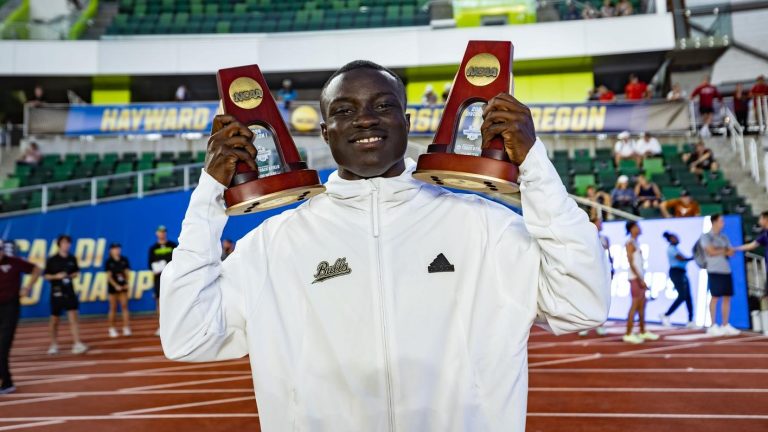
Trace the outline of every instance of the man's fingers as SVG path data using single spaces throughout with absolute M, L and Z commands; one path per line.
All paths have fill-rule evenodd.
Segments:
M 501 137 L 504 132 L 509 130 L 509 126 L 505 124 L 493 124 L 489 123 L 489 124 L 481 126 L 482 139 L 482 143 L 481 148 L 486 149 L 490 142 L 497 137 Z
M 502 93 L 490 99 L 483 111 L 484 118 L 489 113 L 496 110 L 505 111 L 515 111 L 525 113 L 529 113 L 528 107 L 516 99 L 511 95 L 507 93 Z
M 214 117 L 212 126 L 211 135 L 213 135 L 220 130 L 225 126 L 237 120 L 233 116 L 226 114 L 221 114 Z
M 244 150 L 250 155 L 251 159 L 255 159 L 258 152 L 255 146 L 251 141 L 251 140 L 243 136 L 235 136 L 226 140 L 225 143 L 227 147 L 235 148 Z
M 248 152 L 243 149 L 239 148 L 230 148 L 225 150 L 225 156 L 231 163 L 244 162 L 254 171 L 258 170 L 257 164 L 254 158 L 250 156 Z

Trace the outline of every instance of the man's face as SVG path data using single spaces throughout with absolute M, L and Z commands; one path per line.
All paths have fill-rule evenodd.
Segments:
M 111 257 L 115 259 L 119 258 L 121 254 L 121 248 L 117 247 L 114 247 L 110 249 L 110 251 Z
M 687 195 L 684 195 L 680 197 L 681 202 L 685 205 L 687 206 L 688 205 L 691 203 L 691 197 Z
M 764 216 L 760 216 L 759 221 L 759 225 L 764 229 L 768 229 L 768 217 Z
M 64 254 L 68 254 L 70 250 L 71 245 L 70 241 L 66 239 L 62 239 L 59 243 L 58 248 L 59 246 L 59 251 Z
M 157 232 L 156 230 L 156 235 L 158 242 L 165 242 L 167 239 L 167 232 L 163 230 L 158 230 Z
M 407 138 L 409 130 L 409 115 L 405 114 L 405 105 L 404 96 L 396 80 L 384 71 L 363 68 L 346 72 L 336 77 L 328 86 L 324 94 L 325 120 L 321 125 L 322 136 L 330 148 L 333 156 L 339 167 L 339 173 L 342 178 L 349 179 L 371 178 L 380 176 L 389 177 L 399 174 L 404 168 L 403 158 L 407 145 Z
M 721 217 L 714 221 L 712 223 L 712 229 L 718 232 L 722 230 L 724 226 L 725 222 L 723 217 Z

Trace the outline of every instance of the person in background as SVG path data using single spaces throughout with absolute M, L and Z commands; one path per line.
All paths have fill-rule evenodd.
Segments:
M 158 314 L 160 313 L 160 306 L 159 308 L 161 274 L 164 269 L 171 260 L 173 251 L 178 245 L 174 242 L 167 239 L 167 230 L 164 225 L 160 225 L 155 231 L 157 242 L 149 248 L 148 266 L 152 271 L 154 275 L 154 292 Z M 158 328 L 154 335 L 159 336 L 160 329 Z
M 754 99 L 755 106 L 759 97 L 764 96 L 768 96 L 768 84 L 765 79 L 764 75 L 759 75 L 756 79 L 755 84 L 751 88 L 749 92 L 749 97 Z
M 442 97 L 442 101 L 444 104 L 447 103 L 450 93 L 452 85 L 450 82 L 448 82 L 444 84 L 443 92 L 441 96 Z
M 641 100 L 645 98 L 645 94 L 647 90 L 647 84 L 639 80 L 638 76 L 635 74 L 630 74 L 628 82 L 625 87 L 624 91 L 626 91 L 624 95 L 626 100 L 636 101 Z M 622 3 L 620 1 L 619 5 L 620 7 Z
M 760 215 L 758 222 L 762 230 L 756 239 L 750 242 L 734 248 L 737 251 L 751 251 L 761 246 L 764 248 L 766 271 L 766 292 L 768 295 L 768 211 L 763 211 Z
M 643 97 L 645 100 L 650 100 L 654 98 L 655 89 L 653 85 L 654 84 L 648 84 L 646 88 L 646 90 Z
M 615 165 L 618 169 L 622 160 L 633 160 L 639 166 L 641 161 L 636 148 L 636 144 L 630 137 L 630 133 L 627 131 L 623 131 L 617 135 L 618 140 L 614 146 L 614 159 Z
M 609 207 L 613 206 L 612 205 L 611 195 L 604 191 L 597 189 L 593 184 L 587 187 L 585 196 L 589 201 Z M 590 219 L 604 219 L 609 215 L 606 211 L 601 212 L 595 207 L 589 207 L 589 213 Z
M 229 255 L 230 255 L 234 252 L 235 244 L 233 240 L 229 239 L 225 239 L 223 240 L 222 241 L 222 256 L 221 258 L 223 262 Z
M 603 4 L 600 9 L 600 15 L 604 18 L 612 17 L 616 16 L 616 10 L 611 0 L 603 0 Z
M 635 150 L 639 157 L 644 158 L 661 156 L 662 150 L 659 141 L 648 132 L 642 132 L 639 139 L 635 142 Z
M 610 239 L 606 235 L 602 234 L 602 219 L 597 217 L 590 216 L 590 221 L 594 224 L 597 229 L 599 239 L 608 259 L 610 267 L 611 279 L 612 281 L 614 274 L 613 257 L 610 251 Z M 595 329 L 595 331 L 598 336 L 603 336 L 608 332 L 605 323 Z M 583 337 L 588 336 L 590 330 L 586 330 L 578 333 L 579 336 Z
M 695 328 L 695 324 L 693 321 L 693 307 L 689 281 L 687 277 L 686 268 L 687 263 L 693 259 L 692 257 L 685 257 L 679 250 L 678 246 L 680 241 L 678 236 L 672 232 L 664 231 L 663 236 L 669 244 L 667 250 L 667 254 L 669 265 L 669 276 L 677 293 L 677 297 L 665 313 L 660 315 L 660 320 L 663 326 L 667 327 L 671 327 L 670 317 L 677 309 L 681 304 L 685 303 L 688 314 L 687 328 Z
M 616 16 L 628 16 L 634 13 L 633 7 L 629 0 L 621 0 L 617 3 L 616 10 Z
M 728 237 L 722 233 L 725 223 L 724 217 L 720 214 L 710 215 L 711 225 L 710 232 L 703 234 L 700 239 L 700 244 L 706 255 L 706 267 L 708 278 L 708 286 L 711 296 L 709 308 L 711 324 L 706 333 L 713 336 L 734 336 L 741 333 L 729 324 L 731 298 L 734 294 L 731 268 L 728 258 L 734 255 L 736 251 L 732 246 Z M 716 324 L 716 312 L 718 303 L 720 303 L 721 319 L 721 325 Z
M 118 243 L 111 243 L 109 251 L 109 256 L 105 263 L 105 270 L 107 275 L 108 281 L 109 309 L 108 313 L 109 335 L 112 339 L 118 337 L 118 332 L 115 326 L 115 318 L 118 300 L 120 303 L 124 336 L 131 336 L 132 332 L 130 326 L 130 321 L 128 304 L 129 294 L 129 275 L 130 265 L 127 258 L 121 255 L 121 245 Z
M 695 145 L 692 153 L 682 155 L 682 160 L 688 164 L 691 172 L 700 175 L 705 171 L 717 171 L 719 166 L 715 160 L 711 149 L 707 148 L 702 140 L 699 140 Z
M 43 88 L 42 86 L 38 84 L 34 88 L 33 92 L 33 96 L 28 100 L 28 104 L 34 107 L 38 107 L 43 105 L 48 102 Z
M 738 83 L 736 86 L 733 97 L 734 113 L 736 119 L 740 126 L 746 130 L 747 124 L 747 120 L 749 108 L 749 95 L 745 92 L 741 83 Z
M 39 147 L 36 142 L 31 142 L 20 158 L 17 162 L 19 164 L 34 166 L 39 164 L 43 157 L 42 153 L 40 152 Z
M 629 179 L 625 174 L 618 177 L 615 187 L 612 191 L 611 195 L 612 207 L 630 213 L 635 213 L 636 209 L 635 206 L 636 200 L 636 196 L 633 189 L 629 187 Z
M 422 97 L 422 104 L 425 106 L 433 106 L 437 104 L 438 101 L 437 96 L 431 83 L 426 85 L 424 93 Z
M 595 19 L 600 18 L 600 12 L 595 8 L 593 4 L 589 2 L 585 2 L 582 10 L 581 17 L 583 19 Z
M 615 93 L 607 88 L 605 85 L 600 85 L 597 90 L 598 100 L 600 102 L 606 103 L 609 102 L 615 102 Z
M 671 88 L 666 97 L 667 101 L 677 101 L 682 100 L 686 98 L 686 92 L 682 90 L 679 83 L 674 83 Z
M 5 242 L 0 239 L 0 395 L 11 393 L 16 390 L 10 371 L 9 357 L 20 315 L 20 298 L 28 296 L 41 274 L 41 269 L 35 265 L 23 259 L 6 255 L 5 250 Z M 28 273 L 30 276 L 25 286 L 20 290 L 22 279 L 22 273 Z
M 178 102 L 182 102 L 190 100 L 189 99 L 189 94 L 188 90 L 186 86 L 182 84 L 178 86 L 175 92 L 174 99 L 174 101 Z
M 625 244 L 629 268 L 628 276 L 630 287 L 632 302 L 628 315 L 626 327 L 626 332 L 622 340 L 627 343 L 636 344 L 642 343 L 647 340 L 658 340 L 659 336 L 645 329 L 645 319 L 646 293 L 648 287 L 644 279 L 645 260 L 637 240 L 642 232 L 639 224 L 635 221 L 628 221 L 626 224 L 626 230 L 628 238 Z M 635 334 L 633 330 L 635 315 L 638 315 L 639 334 Z
M 691 93 L 690 100 L 694 100 L 697 96 L 699 99 L 699 111 L 702 117 L 702 126 L 700 130 L 700 136 L 704 138 L 711 136 L 711 133 L 709 127 L 712 121 L 714 110 L 714 100 L 717 99 L 722 103 L 722 96 L 716 87 L 710 83 L 710 76 L 706 74 L 700 85 Z
M 701 216 L 701 210 L 698 202 L 692 198 L 687 190 L 682 190 L 680 198 L 662 201 L 659 206 L 662 216 L 666 218 L 675 217 L 675 218 L 682 217 L 686 217 Z
M 637 180 L 634 191 L 636 198 L 636 204 L 638 208 L 658 208 L 661 202 L 662 196 L 658 186 L 653 182 L 649 182 L 644 174 L 639 174 Z
M 282 86 L 280 90 L 278 90 L 277 95 L 278 101 L 281 101 L 284 109 L 289 109 L 293 101 L 297 99 L 297 91 L 293 88 L 291 79 L 284 79 L 282 82 Z
M 575 2 L 568 2 L 567 7 L 562 16 L 562 20 L 577 20 L 581 19 L 581 15 L 578 10 L 576 6 Z
M 51 312 L 49 327 L 51 339 L 51 344 L 48 351 L 48 355 L 54 355 L 59 353 L 57 336 L 61 313 L 66 310 L 74 343 L 72 347 L 72 354 L 84 354 L 89 348 L 80 340 L 80 335 L 78 318 L 79 302 L 74 289 L 73 279 L 79 275 L 80 270 L 76 258 L 69 253 L 73 241 L 69 235 L 60 235 L 55 242 L 58 248 L 57 253 L 47 259 L 44 272 L 44 279 L 50 282 L 51 292 L 50 304 Z

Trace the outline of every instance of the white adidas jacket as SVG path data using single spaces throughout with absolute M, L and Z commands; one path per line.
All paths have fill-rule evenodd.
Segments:
M 192 195 L 172 261 L 163 272 L 160 322 L 162 345 L 167 358 L 186 361 L 206 361 L 250 357 L 262 430 L 269 432 L 312 431 L 354 432 L 429 431 L 525 431 L 527 392 L 527 339 L 536 316 L 557 334 L 595 327 L 606 319 L 610 296 L 608 263 L 594 227 L 567 194 L 541 142 L 537 141 L 521 167 L 523 218 L 504 207 L 474 195 L 454 194 L 411 178 L 416 164 L 409 159 L 405 173 L 396 178 L 347 181 L 334 173 L 326 185 L 328 191 L 291 210 L 269 219 L 238 242 L 235 252 L 221 263 L 220 237 L 227 221 L 222 196 L 225 188 L 205 172 Z

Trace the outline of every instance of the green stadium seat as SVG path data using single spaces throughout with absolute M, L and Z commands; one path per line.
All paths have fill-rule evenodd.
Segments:
M 637 164 L 632 160 L 628 160 L 624 159 L 624 160 L 619 161 L 619 165 L 617 168 L 621 170 L 621 169 L 630 168 L 637 168 Z
M 663 159 L 659 158 L 648 158 L 643 161 L 643 167 L 645 171 L 645 175 L 649 178 L 654 174 L 663 173 L 666 171 Z
M 678 186 L 664 186 L 659 188 L 661 188 L 662 195 L 666 200 L 672 199 L 679 198 L 682 192 L 682 188 Z
M 642 207 L 638 209 L 639 216 L 645 219 L 657 218 L 661 217 L 661 214 L 659 209 L 655 208 L 642 208 Z
M 723 207 L 721 204 L 713 203 L 700 203 L 701 212 L 701 216 L 707 216 L 712 215 L 717 213 L 722 214 L 723 212 Z
M 595 176 L 592 174 L 580 174 L 574 176 L 574 188 L 577 195 L 583 196 L 585 193 L 588 186 L 596 184 L 595 180 Z

